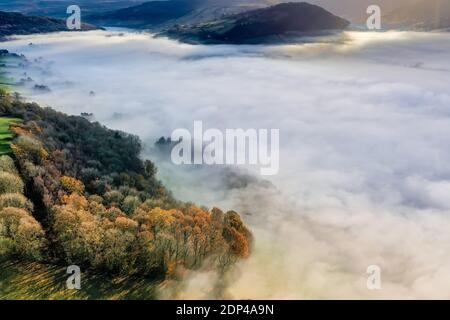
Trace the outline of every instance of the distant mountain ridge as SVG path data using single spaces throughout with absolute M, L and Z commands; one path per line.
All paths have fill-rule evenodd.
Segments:
M 347 20 L 338 17 L 318 6 L 303 2 L 283 3 L 272 6 L 266 7 L 255 0 L 229 0 L 228 5 L 224 5 L 222 0 L 170 0 L 166 1 L 151 1 L 135 6 L 104 13 L 87 16 L 82 16 L 83 21 L 95 22 L 101 25 L 145 29 L 151 29 L 159 34 L 164 34 L 181 40 L 208 43 L 255 43 L 266 42 L 269 38 L 285 36 L 291 33 L 308 33 L 327 30 L 342 30 L 350 24 Z M 38 33 L 62 31 L 68 31 L 65 20 L 55 18 L 32 16 L 26 16 L 20 13 L 4 12 L 0 11 L 0 36 L 19 35 Z M 93 30 L 98 28 L 91 24 L 83 24 L 82 30 Z
M 202 23 L 225 18 L 233 15 L 252 11 L 252 10 L 268 8 L 275 5 L 290 3 L 285 1 L 275 0 L 153 0 L 136 6 L 95 14 L 85 16 L 84 19 L 89 22 L 99 25 L 119 27 L 124 27 L 144 29 L 154 29 L 169 28 L 176 25 L 196 25 Z M 294 1 L 297 4 L 302 2 Z
M 75 0 L 77 1 L 69 0 L 0 0 L 0 11 L 17 12 L 27 15 L 42 16 L 46 16 L 59 18 L 63 18 L 67 16 L 66 10 L 68 6 L 76 4 L 82 8 L 82 15 L 92 14 L 96 12 L 103 12 L 138 5 L 146 1 L 144 0 Z
M 42 33 L 62 31 L 69 31 L 65 20 L 46 17 L 28 16 L 18 13 L 0 11 L 0 38 L 5 36 L 16 35 L 24 35 L 38 33 Z M 82 31 L 100 29 L 95 26 L 87 24 L 82 24 Z
M 144 29 L 150 29 L 169 26 L 175 24 L 191 24 L 198 23 L 218 18 L 227 15 L 267 6 L 266 0 L 155 0 L 153 1 L 148 1 L 138 5 L 104 12 L 85 15 L 84 19 L 89 22 L 99 25 L 118 27 L 124 27 Z
M 215 20 L 192 26 L 176 26 L 168 30 L 165 34 L 179 39 L 187 41 L 191 40 L 206 43 L 258 43 L 263 42 L 274 37 L 286 36 L 292 33 L 307 33 L 332 30 L 342 30 L 349 26 L 350 22 L 334 15 L 321 7 L 304 2 L 298 3 L 284 3 L 265 8 L 252 10 L 228 16 Z
M 188 14 L 197 8 L 203 1 L 201 0 L 170 0 L 168 1 L 152 1 L 146 2 L 137 6 L 130 7 L 108 12 L 90 15 L 85 17 L 86 20 L 100 25 L 111 26 L 135 28 L 148 28 L 175 19 L 179 18 Z

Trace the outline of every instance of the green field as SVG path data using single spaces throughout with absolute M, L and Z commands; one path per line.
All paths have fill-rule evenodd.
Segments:
M 66 288 L 66 282 L 69 276 L 66 272 L 66 268 L 58 266 L 31 262 L 23 262 L 9 261 L 0 262 L 0 300 L 83 300 L 87 299 L 92 300 L 120 300 L 124 299 L 139 300 L 144 300 L 155 299 L 158 282 L 149 279 L 114 276 L 110 276 L 98 274 L 82 273 L 81 278 L 81 290 L 70 290 Z
M 13 133 L 10 130 L 10 126 L 13 124 L 20 123 L 21 119 L 0 117 L 0 155 L 2 155 L 10 153 L 10 146 L 11 142 L 14 137 Z
M 10 89 L 10 85 L 8 85 L 7 80 L 0 72 L 0 96 L 5 93 L 9 93 L 11 91 Z
M 7 93 L 11 93 L 14 86 L 13 81 L 12 79 L 8 78 L 1 72 L 0 71 L 0 93 L 2 92 Z M 1 68 L 0 70 L 1 71 Z
M 7 57 L 3 56 L 0 56 L 0 95 L 5 92 L 10 93 L 13 89 L 15 85 L 14 84 L 15 81 L 10 76 L 7 69 L 8 69 L 8 64 L 13 63 L 18 59 L 16 58 Z
M 0 57 L 0 93 L 3 91 L 8 92 L 7 78 L 5 76 L 5 69 L 2 65 L 4 64 L 5 60 L 3 57 Z

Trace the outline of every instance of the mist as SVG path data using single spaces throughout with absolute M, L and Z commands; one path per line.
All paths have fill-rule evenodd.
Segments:
M 8 50 L 25 55 L 31 63 L 25 68 L 12 70 L 16 78 L 31 77 L 34 81 L 19 89 L 26 98 L 71 114 L 94 113 L 95 120 L 110 127 L 139 135 L 146 145 L 144 156 L 157 162 L 160 177 L 178 199 L 239 211 L 254 233 L 256 242 L 252 257 L 238 265 L 229 279 L 228 297 L 243 299 L 338 299 L 449 298 L 450 266 L 450 147 L 450 107 L 449 82 L 450 35 L 437 33 L 390 32 L 382 33 L 347 32 L 294 45 L 252 46 L 193 46 L 162 38 L 153 38 L 150 34 L 121 31 L 96 31 L 84 33 L 67 33 L 19 37 L 1 45 Z M 280 129 L 280 170 L 277 176 L 261 177 L 255 167 L 175 166 L 152 146 L 160 136 L 169 136 L 174 129 L 185 128 L 191 131 L 195 120 L 202 120 L 205 127 L 224 130 L 228 128 Z M 187 281 L 181 298 L 208 297 L 208 279 L 215 275 L 198 274 Z M 367 270 L 371 264 L 381 267 L 382 290 L 367 290 Z M 34 90 L 34 84 L 49 86 L 50 92 Z

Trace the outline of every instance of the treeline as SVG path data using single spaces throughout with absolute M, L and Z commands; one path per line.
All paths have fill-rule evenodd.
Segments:
M 209 210 L 177 201 L 156 177 L 156 168 L 152 162 L 140 160 L 141 143 L 138 137 L 109 129 L 80 117 L 69 116 L 7 95 L 0 100 L 0 115 L 22 118 L 24 123 L 11 127 L 16 136 L 11 147 L 13 153 L 0 159 L 0 256 L 10 256 L 78 265 L 102 271 L 143 275 L 170 276 L 178 274 L 178 270 L 206 267 L 224 272 L 240 259 L 248 257 L 253 237 L 236 212 L 224 212 L 216 208 Z
M 41 260 L 43 256 L 46 245 L 46 239 L 44 231 L 42 227 L 36 219 L 32 216 L 33 208 L 33 203 L 24 196 L 24 184 L 15 166 L 13 159 L 7 156 L 0 156 L 0 257 L 17 256 L 30 259 Z

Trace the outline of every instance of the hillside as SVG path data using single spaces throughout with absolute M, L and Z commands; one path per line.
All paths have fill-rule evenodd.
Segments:
M 9 136 L 10 151 L 0 157 L 0 262 L 18 263 L 23 268 L 28 268 L 23 263 L 30 262 L 44 274 L 53 270 L 61 274 L 61 268 L 75 263 L 90 274 L 99 274 L 101 278 L 118 278 L 128 289 L 134 286 L 137 291 L 141 282 L 143 293 L 152 288 L 151 279 L 158 282 L 166 280 L 178 281 L 191 272 L 204 267 L 225 274 L 237 261 L 249 257 L 253 238 L 237 212 L 223 212 L 217 208 L 210 209 L 177 201 L 156 177 L 157 170 L 153 162 L 140 160 L 142 146 L 138 137 L 123 132 L 111 130 L 80 117 L 70 116 L 6 95 L 0 99 L 0 116 L 7 125 L 4 130 Z M 22 281 L 22 274 L 13 274 L 10 267 L 5 277 L 11 281 Z M 26 292 L 27 288 L 21 288 L 20 292 Z M 53 293 L 53 287 L 45 291 Z M 60 295 L 59 288 L 53 294 Z M 46 276 L 50 282 L 55 278 Z M 11 118 L 22 119 L 15 122 Z M 218 282 L 218 288 L 224 287 Z
M 0 11 L 0 38 L 5 36 L 16 35 L 24 35 L 38 33 L 43 33 L 63 31 L 68 31 L 65 20 L 46 17 L 28 16 L 18 13 Z M 97 27 L 87 24 L 82 24 L 82 31 L 99 29 Z
M 301 3 L 285 3 L 265 8 L 252 10 L 224 17 L 220 19 L 198 24 L 193 26 L 188 25 L 176 26 L 168 30 L 165 34 L 185 41 L 196 41 L 204 43 L 258 43 L 263 42 L 292 34 L 309 34 L 320 31 L 337 30 L 345 29 L 350 23 L 346 20 L 338 17 L 320 7 L 303 2 Z
M 171 20 L 180 18 L 194 11 L 204 0 L 172 0 L 170 1 L 152 1 L 144 3 L 140 5 L 102 13 L 90 15 L 86 17 L 86 20 L 90 22 L 105 26 L 110 26 L 134 28 L 146 28 L 161 24 Z
M 450 0 L 420 0 L 403 7 L 388 14 L 383 17 L 383 21 L 388 27 L 421 30 L 430 30 L 450 28 Z
M 91 14 L 97 12 L 104 12 L 137 5 L 146 1 L 138 0 L 78 0 L 75 2 L 71 0 L 2 0 L 0 3 L 0 11 L 13 11 L 28 15 L 47 16 L 52 17 L 63 18 L 67 17 L 66 9 L 71 5 L 79 5 L 82 9 L 82 15 Z
M 133 6 L 85 15 L 85 20 L 94 23 L 98 25 L 147 29 L 159 28 L 169 26 L 175 24 L 190 24 L 204 22 L 208 20 L 215 19 L 225 15 L 237 13 L 252 9 L 268 6 L 265 0 L 170 0 L 166 1 L 161 0 L 157 1 L 150 1 Z

